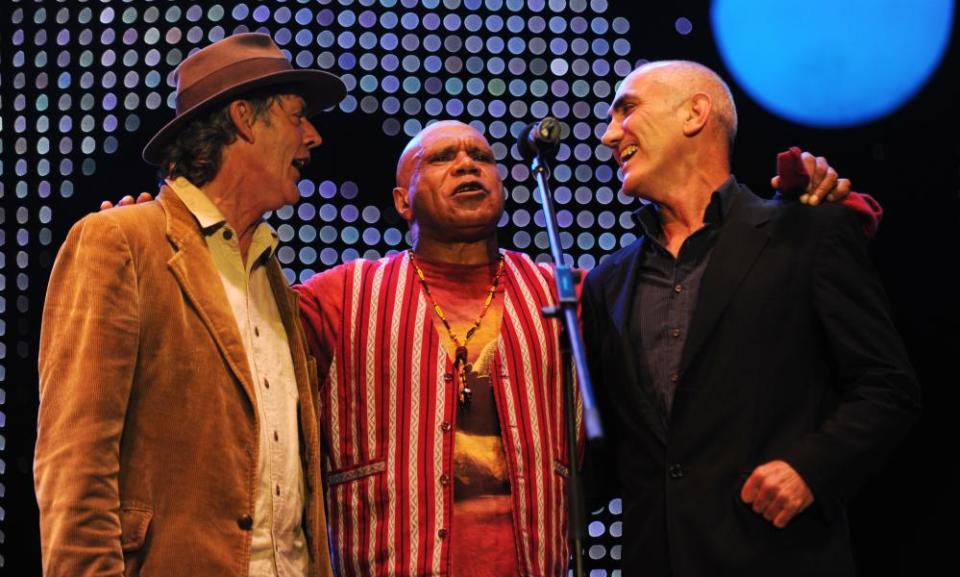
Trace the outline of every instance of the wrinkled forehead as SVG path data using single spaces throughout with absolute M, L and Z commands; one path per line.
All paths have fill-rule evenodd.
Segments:
M 483 135 L 471 126 L 460 124 L 444 124 L 438 123 L 424 130 L 419 136 L 417 140 L 420 148 L 427 154 L 433 151 L 441 150 L 452 147 L 457 148 L 478 148 L 489 151 L 491 147 Z

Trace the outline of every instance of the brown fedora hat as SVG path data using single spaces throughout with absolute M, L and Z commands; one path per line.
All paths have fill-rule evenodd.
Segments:
M 306 100 L 307 114 L 311 115 L 336 104 L 346 95 L 345 85 L 336 75 L 317 70 L 295 69 L 268 35 L 260 33 L 242 33 L 225 38 L 190 55 L 177 67 L 176 117 L 162 128 L 148 143 L 142 153 L 143 159 L 150 164 L 160 165 L 163 150 L 189 121 L 214 104 L 226 102 L 256 88 L 280 84 L 295 84 L 303 87 L 299 94 Z

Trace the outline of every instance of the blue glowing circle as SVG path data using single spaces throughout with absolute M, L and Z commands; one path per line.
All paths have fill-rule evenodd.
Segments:
M 316 17 L 317 23 L 321 26 L 325 27 L 330 26 L 333 22 L 335 18 L 334 14 L 330 9 L 326 9 L 319 12 Z
M 485 105 L 482 100 L 476 99 L 471 99 L 467 104 L 467 110 L 470 115 L 474 117 L 478 117 L 483 115 L 486 109 Z
M 338 64 L 341 69 L 346 70 L 350 70 L 354 68 L 356 64 L 357 59 L 353 54 L 348 52 L 343 52 L 340 56 L 338 60 Z
M 444 28 L 448 31 L 455 31 L 459 29 L 461 25 L 461 21 L 460 17 L 456 14 L 447 14 L 443 19 L 443 24 Z
M 387 54 L 382 58 L 381 63 L 382 68 L 387 71 L 392 72 L 396 70 L 400 66 L 400 62 L 396 55 L 392 54 Z
M 403 102 L 403 109 L 405 113 L 411 116 L 418 114 L 422 108 L 422 104 L 420 100 L 414 97 L 407 97 Z
M 865 123 L 889 114 L 910 100 L 922 87 L 939 65 L 949 39 L 953 18 L 953 3 L 949 0 L 930 0 L 920 3 L 907 0 L 887 0 L 881 10 L 873 0 L 814 0 L 801 10 L 784 3 L 759 3 L 746 0 L 715 0 L 711 10 L 712 25 L 719 51 L 733 77 L 749 95 L 770 111 L 800 124 L 822 127 L 842 127 Z M 790 41 L 785 41 L 783 32 L 803 30 L 804 34 L 791 34 Z
M 384 108 L 382 110 L 388 114 L 395 114 L 400 111 L 400 100 L 392 96 L 387 96 L 380 104 L 380 108 Z
M 378 40 L 377 35 L 371 32 L 365 32 L 360 35 L 359 39 L 359 43 L 360 47 L 364 49 L 369 50 L 373 48 L 378 45 Z M 373 56 L 371 53 L 370 55 L 372 58 Z
M 427 13 L 422 19 L 422 23 L 424 27 L 428 30 L 436 30 L 440 25 L 441 21 L 438 15 L 434 13 Z
M 570 27 L 573 32 L 577 34 L 585 34 L 589 26 L 588 22 L 582 17 L 578 17 L 573 18 L 570 22 Z
M 464 106 L 461 100 L 456 98 L 452 98 L 447 102 L 446 107 L 446 113 L 453 117 L 458 117 L 462 114 L 464 110 Z
M 439 94 L 443 88 L 443 82 L 437 77 L 430 77 L 425 80 L 424 84 L 424 88 L 427 93 L 433 95 Z
M 498 118 L 502 116 L 506 113 L 506 106 L 503 101 L 496 99 L 488 102 L 488 110 L 490 115 Z
M 399 79 L 395 76 L 391 75 L 386 75 L 381 81 L 381 87 L 385 92 L 389 93 L 393 93 L 397 92 L 400 88 L 400 83 Z
M 399 134 L 401 129 L 401 124 L 397 119 L 393 118 L 389 118 L 384 121 L 382 126 L 384 133 L 390 136 L 395 136 Z
M 369 28 L 376 24 L 377 20 L 376 14 L 369 10 L 361 13 L 358 18 L 360 25 L 365 28 Z
M 483 80 L 476 78 L 470 78 L 466 84 L 467 91 L 472 95 L 478 95 L 483 93 L 485 86 Z M 472 69 L 468 64 L 468 70 L 472 73 L 476 73 L 482 70 L 482 63 L 480 66 L 480 70 Z
M 410 94 L 414 94 L 420 90 L 421 84 L 419 79 L 415 77 L 406 77 L 403 82 L 403 88 L 406 93 Z
M 367 53 L 361 56 L 359 60 L 359 65 L 363 70 L 370 71 L 374 70 L 378 65 L 378 60 L 373 54 Z
M 404 132 L 407 136 L 412 137 L 414 136 L 422 130 L 422 124 L 418 120 L 414 119 L 408 119 L 404 124 Z
M 548 93 L 549 89 L 548 85 L 545 81 L 541 79 L 537 79 L 530 83 L 530 90 L 533 95 L 539 98 L 544 96 Z
M 404 28 L 408 30 L 412 30 L 416 29 L 419 23 L 419 17 L 416 13 L 408 12 L 403 15 L 401 19 L 401 23 Z
M 395 28 L 398 24 L 399 20 L 396 14 L 392 12 L 387 12 L 382 14 L 380 18 L 380 23 L 384 28 L 389 29 Z

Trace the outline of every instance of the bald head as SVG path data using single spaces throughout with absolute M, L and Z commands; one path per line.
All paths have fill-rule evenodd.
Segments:
M 410 140 L 402 152 L 396 168 L 396 186 L 408 188 L 416 168 L 423 159 L 424 153 L 431 143 L 443 138 L 451 137 L 456 138 L 467 136 L 473 139 L 477 139 L 483 143 L 489 148 L 489 144 L 481 133 L 474 128 L 462 122 L 454 120 L 445 120 L 431 124 L 423 129 Z
M 737 113 L 732 94 L 726 82 L 710 68 L 696 62 L 679 60 L 667 60 L 647 63 L 637 68 L 625 78 L 624 84 L 642 78 L 644 82 L 651 82 L 663 84 L 675 98 L 675 104 L 679 104 L 700 92 L 709 96 L 712 104 L 712 115 L 718 128 L 724 136 L 728 147 L 732 151 L 737 131 Z

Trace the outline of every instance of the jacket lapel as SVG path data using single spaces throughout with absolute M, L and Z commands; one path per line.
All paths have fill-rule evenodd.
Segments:
M 681 380 L 707 339 L 740 285 L 769 239 L 769 230 L 763 226 L 772 217 L 774 208 L 757 197 L 742 184 L 733 196 L 734 203 L 723 225 L 701 283 L 688 337 L 681 357 L 680 372 Z
M 176 251 L 167 264 L 188 299 L 193 304 L 231 370 L 239 381 L 247 395 L 252 407 L 256 407 L 256 396 L 246 353 L 242 339 L 219 276 L 197 222 L 187 208 L 171 189 L 164 185 L 158 199 L 167 216 L 167 236 Z
M 619 256 L 617 261 L 612 263 L 610 270 L 614 272 L 613 277 L 604 281 L 605 302 L 611 303 L 610 310 L 611 320 L 615 328 L 616 340 L 603 347 L 616 351 L 617 363 L 621 368 L 624 377 L 621 384 L 626 390 L 626 397 L 632 400 L 636 409 L 661 442 L 666 443 L 667 425 L 663 415 L 656 407 L 656 403 L 642 383 L 641 362 L 636 355 L 638 349 L 630 332 L 630 320 L 633 313 L 633 307 L 640 257 L 646 238 L 642 234 L 638 240 Z M 614 335 L 608 335 L 609 340 Z

